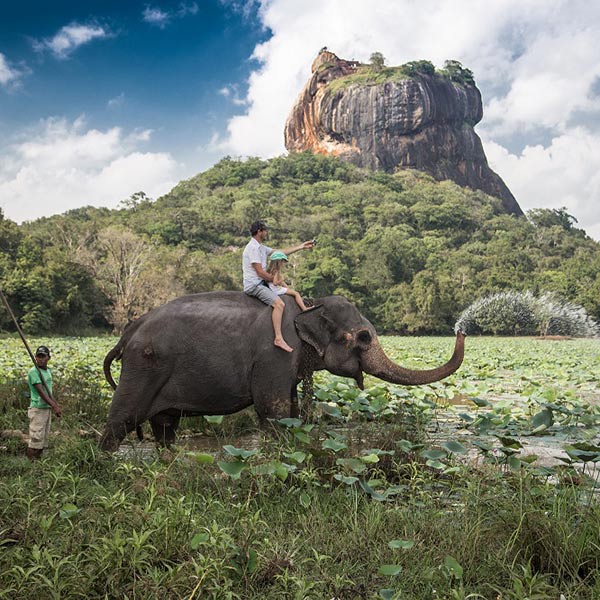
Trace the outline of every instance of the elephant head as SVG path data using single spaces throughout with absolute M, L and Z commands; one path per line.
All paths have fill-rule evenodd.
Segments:
M 316 351 L 320 363 L 315 369 L 324 368 L 337 375 L 354 378 L 361 389 L 363 388 L 363 371 L 391 383 L 403 385 L 419 385 L 431 383 L 443 379 L 456 371 L 461 365 L 464 355 L 464 334 L 458 331 L 453 355 L 447 363 L 439 367 L 428 370 L 416 370 L 408 369 L 396 364 L 388 358 L 379 342 L 374 328 L 349 301 L 339 296 L 331 296 L 317 301 L 316 307 L 296 316 L 295 323 L 299 337 Z

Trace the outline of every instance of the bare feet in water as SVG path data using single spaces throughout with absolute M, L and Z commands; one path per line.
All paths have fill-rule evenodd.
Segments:
M 293 352 L 293 348 L 288 345 L 283 338 L 275 338 L 274 343 L 274 345 L 278 347 L 287 352 Z

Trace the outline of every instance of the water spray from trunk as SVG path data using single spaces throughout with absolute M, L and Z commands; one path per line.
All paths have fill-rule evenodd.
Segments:
M 482 297 L 469 306 L 460 316 L 455 326 L 455 331 L 463 331 L 470 334 L 476 333 L 502 335 L 557 335 L 577 337 L 597 337 L 600 333 L 600 328 L 597 322 L 589 316 L 583 307 L 570 303 L 551 293 L 536 297 L 532 292 L 506 291 Z

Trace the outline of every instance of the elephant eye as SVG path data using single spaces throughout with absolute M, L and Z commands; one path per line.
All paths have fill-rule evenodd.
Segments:
M 357 335 L 357 341 L 361 344 L 368 344 L 371 342 L 372 338 L 371 334 L 366 330 L 361 330 Z

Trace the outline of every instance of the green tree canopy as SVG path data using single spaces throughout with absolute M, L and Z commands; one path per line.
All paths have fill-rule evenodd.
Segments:
M 340 293 L 350 298 L 381 332 L 450 333 L 459 313 L 481 295 L 506 290 L 528 290 L 539 295 L 550 291 L 600 317 L 600 245 L 586 236 L 566 210 L 535 209 L 522 219 L 504 213 L 499 200 L 448 181 L 438 182 L 422 172 L 404 169 L 392 174 L 361 170 L 334 157 L 299 152 L 265 161 L 225 158 L 210 169 L 178 184 L 171 192 L 151 202 L 137 196 L 135 206 L 113 211 L 86 207 L 19 226 L 0 218 L 0 277 L 18 315 L 30 330 L 66 330 L 69 326 L 119 328 L 130 319 L 178 294 L 225 289 L 241 289 L 241 253 L 249 238 L 248 226 L 259 217 L 271 226 L 269 245 L 281 248 L 310 238 L 318 238 L 316 249 L 292 255 L 288 268 L 288 282 L 308 297 Z M 3 315 L 0 328 L 11 329 Z

